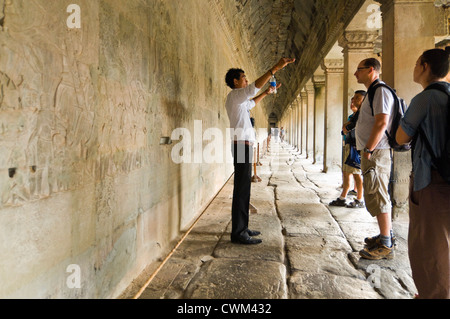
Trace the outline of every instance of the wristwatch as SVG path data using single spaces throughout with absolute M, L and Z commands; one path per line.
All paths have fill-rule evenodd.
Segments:
M 372 154 L 373 153 L 373 149 L 372 151 L 370 150 L 366 147 L 364 147 L 363 151 L 366 153 Z

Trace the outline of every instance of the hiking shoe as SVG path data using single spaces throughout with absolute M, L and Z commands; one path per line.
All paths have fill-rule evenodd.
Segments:
M 346 206 L 346 201 L 345 199 L 343 200 L 339 198 L 336 198 L 338 199 L 332 201 L 332 202 L 329 203 L 330 206 L 339 206 L 343 207 Z
M 377 235 L 373 237 L 368 237 L 364 239 L 365 245 L 366 243 L 365 247 L 369 249 L 369 250 L 373 248 L 378 245 L 381 245 L 380 235 Z M 393 247 L 395 250 L 397 245 L 396 243 L 396 239 L 395 235 L 392 234 L 391 237 L 392 248 Z
M 376 245 L 370 249 L 366 247 L 359 252 L 360 256 L 365 259 L 373 260 L 388 259 L 393 259 L 395 255 L 393 247 L 388 247 L 384 245 L 378 244 Z
M 348 193 L 348 195 L 352 195 L 357 196 L 357 192 L 354 190 L 350 190 Z
M 356 199 L 350 203 L 345 206 L 348 208 L 364 208 L 365 206 L 364 202 L 362 201 L 360 201 Z

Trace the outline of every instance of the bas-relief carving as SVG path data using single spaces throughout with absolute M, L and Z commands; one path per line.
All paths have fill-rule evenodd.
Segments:
M 31 43 L 17 44 L 9 38 L 1 49 L 0 60 L 0 190 L 0 206 L 20 205 L 24 202 L 49 196 L 53 193 L 75 189 L 81 187 L 86 183 L 122 172 L 129 172 L 147 163 L 145 150 L 147 146 L 146 110 L 148 101 L 148 94 L 143 83 L 136 79 L 119 83 L 98 75 L 96 65 L 88 65 L 80 61 L 81 48 L 77 44 L 77 36 L 72 33 L 59 50 L 36 46 Z M 8 174 L 8 168 L 16 168 L 16 173 L 11 178 Z M 130 70 L 136 66 L 124 64 Z M 43 65 L 43 61 L 49 61 L 51 65 Z M 50 70 L 61 70 L 50 74 Z M 5 71 L 11 71 L 15 74 L 10 75 Z M 79 36 L 80 41 L 86 42 Z M 21 67 L 11 68 L 16 65 Z

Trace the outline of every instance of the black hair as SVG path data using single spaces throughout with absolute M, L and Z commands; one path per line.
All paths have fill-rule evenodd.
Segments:
M 358 90 L 353 93 L 357 94 L 361 94 L 362 96 L 366 96 L 366 91 L 362 90 Z
M 225 77 L 225 81 L 228 86 L 233 89 L 234 89 L 234 79 L 239 80 L 242 73 L 246 73 L 241 69 L 237 68 L 231 68 L 233 69 L 229 69 Z
M 381 65 L 379 61 L 377 59 L 373 58 L 369 58 L 364 60 L 363 59 L 364 66 L 367 67 L 373 67 L 375 71 L 379 72 L 380 74 L 381 70 Z
M 424 52 L 420 58 L 422 66 L 426 62 L 430 67 L 432 75 L 438 78 L 445 78 L 449 71 L 449 55 L 450 47 L 446 47 L 445 50 L 441 49 L 431 49 Z

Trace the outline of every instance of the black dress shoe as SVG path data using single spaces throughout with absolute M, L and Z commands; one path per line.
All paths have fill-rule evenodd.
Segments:
M 231 242 L 234 243 L 246 244 L 249 245 L 254 244 L 258 244 L 262 242 L 262 240 L 261 239 L 257 239 L 251 238 L 248 234 L 244 234 L 237 237 L 231 237 Z
M 257 236 L 261 234 L 261 232 L 254 230 L 247 229 L 247 234 L 252 237 L 255 236 Z

